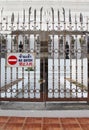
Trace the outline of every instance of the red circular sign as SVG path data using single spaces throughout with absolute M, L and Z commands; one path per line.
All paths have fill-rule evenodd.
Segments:
M 8 63 L 11 65 L 15 65 L 17 62 L 17 57 L 13 55 L 12 55 L 8 57 Z

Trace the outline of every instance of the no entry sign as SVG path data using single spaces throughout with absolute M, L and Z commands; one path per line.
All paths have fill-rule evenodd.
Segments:
M 11 65 L 15 65 L 17 62 L 17 57 L 14 55 L 12 55 L 8 57 L 8 63 Z
M 7 53 L 7 66 L 12 67 L 29 67 L 33 68 L 34 66 L 34 61 L 35 57 L 34 53 Z

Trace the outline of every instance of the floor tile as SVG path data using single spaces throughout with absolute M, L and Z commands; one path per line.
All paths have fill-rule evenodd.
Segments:
M 42 130 L 42 128 L 41 124 L 30 124 L 26 123 L 23 128 L 23 130 Z
M 4 130 L 22 130 L 22 128 L 23 124 L 19 123 L 9 123 L 5 125 L 3 129 Z
M 62 126 L 63 130 L 81 130 L 79 125 L 77 124 L 72 124 L 68 123 L 70 124 L 62 124 Z
M 43 117 L 45 118 L 35 117 L 5 117 L 1 116 L 0 119 L 0 130 L 89 130 L 89 118 L 49 118 Z
M 51 124 L 49 123 L 54 124 L 59 124 L 59 119 L 57 118 L 43 118 L 43 123 L 46 124 Z
M 9 118 L 10 117 L 2 116 L 0 118 L 0 122 L 7 122 Z
M 64 124 L 76 124 L 77 122 L 75 118 L 60 118 L 61 123 Z
M 89 118 L 77 118 L 78 122 L 81 124 L 89 124 Z
M 9 123 L 23 123 L 25 119 L 24 117 L 11 117 L 8 122 Z
M 89 130 L 89 124 L 80 124 L 80 125 L 82 129 L 83 130 Z
M 0 121 L 0 130 L 5 124 L 6 123 L 1 123 Z
M 43 124 L 43 129 L 41 130 L 62 130 L 61 126 L 58 124 Z
M 42 123 L 42 118 L 36 118 L 28 117 L 25 122 L 28 123 Z

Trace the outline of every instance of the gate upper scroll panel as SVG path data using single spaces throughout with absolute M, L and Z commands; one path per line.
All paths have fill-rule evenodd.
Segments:
M 49 10 L 40 9 L 39 22 L 38 22 L 37 11 L 38 10 L 34 10 L 33 14 L 34 18 L 31 22 L 31 8 L 29 8 L 29 12 L 27 18 L 23 9 L 23 19 L 20 19 L 19 13 L 17 17 L 16 16 L 17 21 L 15 21 L 15 15 L 13 12 L 10 19 L 3 22 L 2 20 L 0 23 L 0 79 L 0 100 L 17 100 L 22 101 L 20 100 L 31 101 L 61 101 L 68 100 L 66 101 L 77 100 L 83 100 L 88 101 L 89 99 L 88 76 L 89 78 L 88 69 L 89 38 L 88 33 L 88 21 L 83 21 L 83 15 L 78 23 L 75 16 L 75 22 L 71 21 L 71 13 L 68 21 L 65 20 L 65 9 L 63 9 L 64 13 L 62 18 L 63 20 L 61 23 L 60 18 L 61 18 L 59 10 L 55 12 L 53 8 Z M 57 14 L 57 19 L 54 19 L 55 14 Z M 10 66 L 6 65 L 9 63 Z M 17 63 L 20 65 L 19 67 Z M 45 15 L 45 20 L 44 18 Z

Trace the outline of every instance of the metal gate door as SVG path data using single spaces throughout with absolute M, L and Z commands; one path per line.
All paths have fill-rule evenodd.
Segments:
M 62 35 L 58 37 L 51 36 L 52 40 L 52 41 L 50 44 L 51 48 L 47 51 L 49 51 L 50 55 L 48 58 L 48 80 L 47 95 L 46 100 L 49 101 L 77 101 L 88 100 L 88 90 L 87 81 L 88 83 L 87 76 L 88 78 L 87 72 L 88 68 L 87 51 L 87 44 L 86 40 L 87 38 L 86 36 L 68 35 Z M 84 43 L 80 46 L 79 47 L 78 38 L 84 39 Z M 58 43 L 57 40 L 55 44 L 55 41 L 57 38 L 58 39 Z
M 76 20 L 74 24 L 73 23 L 74 28 L 72 31 L 72 22 L 66 23 L 65 20 L 61 23 L 59 16 L 59 9 L 57 13 L 58 18 L 58 22 L 55 24 L 54 17 L 54 11 L 51 7 L 52 15 L 52 20 L 49 24 L 49 17 L 47 17 L 47 22 L 42 24 L 42 7 L 40 13 L 40 21 L 38 24 L 39 29 L 37 29 L 36 16 L 36 10 L 34 10 L 34 21 L 31 25 L 30 19 L 31 13 L 31 8 L 29 8 L 29 16 L 28 23 L 25 22 L 25 11 L 23 11 L 23 21 L 21 24 L 19 21 L 19 14 L 18 19 L 14 24 L 14 15 L 12 12 L 11 23 L 6 20 L 6 23 L 1 21 L 0 26 L 0 100 L 25 101 L 89 101 L 89 64 L 89 40 L 88 23 L 86 23 L 86 27 L 83 31 L 83 23 L 79 22 L 80 28 L 79 30 Z M 48 28 L 50 23 L 51 29 Z M 48 15 L 51 14 L 47 11 Z M 57 30 L 55 29 L 57 24 Z M 47 27 L 46 28 L 41 27 Z

